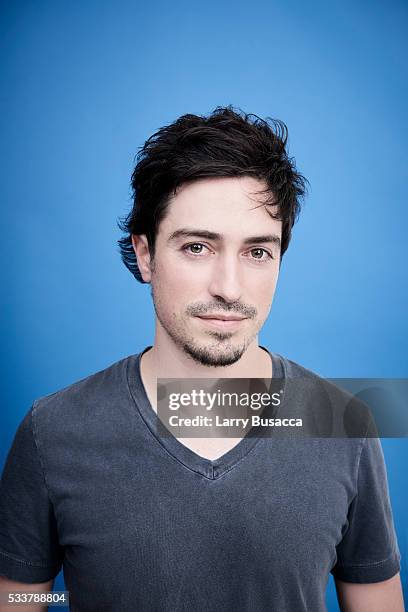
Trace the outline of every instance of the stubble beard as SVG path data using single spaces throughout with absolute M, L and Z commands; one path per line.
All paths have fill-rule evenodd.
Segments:
M 182 321 L 177 321 L 177 316 L 173 313 L 173 321 L 167 321 L 161 314 L 160 300 L 157 299 L 154 293 L 153 285 L 151 285 L 151 294 L 156 316 L 162 327 L 175 344 L 197 363 L 209 367 L 229 366 L 237 362 L 242 356 L 256 335 L 255 332 L 252 337 L 245 337 L 238 346 L 229 341 L 232 337 L 234 333 L 211 331 L 207 332 L 212 341 L 209 345 L 199 344 L 193 336 L 189 335 L 184 331 L 185 327 Z

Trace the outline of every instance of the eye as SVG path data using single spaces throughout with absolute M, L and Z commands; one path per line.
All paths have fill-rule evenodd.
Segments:
M 265 249 L 257 247 L 250 250 L 250 252 L 252 255 L 254 260 L 260 261 L 264 261 L 268 259 L 268 258 L 273 259 L 272 255 Z M 264 258 L 263 255 L 267 255 Z
M 201 255 L 206 247 L 206 246 L 200 243 L 192 243 L 182 246 L 182 250 L 192 255 Z

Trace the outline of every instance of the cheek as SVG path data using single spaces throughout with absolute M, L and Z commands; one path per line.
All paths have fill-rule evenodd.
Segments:
M 170 280 L 171 292 L 171 299 L 175 307 L 178 303 L 181 308 L 191 301 L 195 301 L 204 294 L 206 285 L 204 279 L 201 278 L 199 274 L 184 270 L 178 270 L 178 272 L 172 275 Z
M 265 308 L 272 303 L 276 287 L 278 274 L 273 270 L 266 274 L 263 274 L 258 276 L 254 274 L 248 277 L 248 293 L 254 302 L 259 304 L 259 308 Z
M 173 275 L 178 285 L 181 286 L 192 287 L 201 285 L 201 286 L 207 282 L 210 276 L 208 268 L 198 265 L 186 265 L 184 266 L 178 266 L 174 271 Z
M 152 284 L 154 288 L 155 295 L 159 298 L 162 306 L 167 310 L 177 311 L 181 309 L 189 302 L 197 298 L 202 293 L 205 282 L 204 274 L 200 274 L 200 271 L 191 266 L 183 266 L 176 262 L 172 266 L 168 260 L 166 265 L 161 265 L 161 261 L 156 263 L 155 271 L 152 277 Z

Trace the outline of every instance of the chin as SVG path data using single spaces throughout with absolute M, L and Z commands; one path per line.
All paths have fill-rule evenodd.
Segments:
M 219 367 L 232 365 L 238 361 L 242 356 L 246 348 L 245 344 L 236 346 L 229 345 L 229 348 L 214 347 L 214 345 L 200 346 L 196 344 L 185 342 L 182 347 L 185 353 L 189 355 L 196 363 L 210 367 Z M 221 336 L 227 340 L 232 334 L 217 334 L 217 336 Z

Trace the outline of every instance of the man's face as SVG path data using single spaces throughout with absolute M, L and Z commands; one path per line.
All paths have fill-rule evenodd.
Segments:
M 252 192 L 264 188 L 266 184 L 251 177 L 205 179 L 183 185 L 170 203 L 165 217 L 160 224 L 156 239 L 155 254 L 151 267 L 151 290 L 160 332 L 165 332 L 173 342 L 198 363 L 210 366 L 226 366 L 238 361 L 264 324 L 271 307 L 279 271 L 280 253 L 281 221 L 271 218 L 264 205 L 260 206 L 262 196 L 255 196 Z

